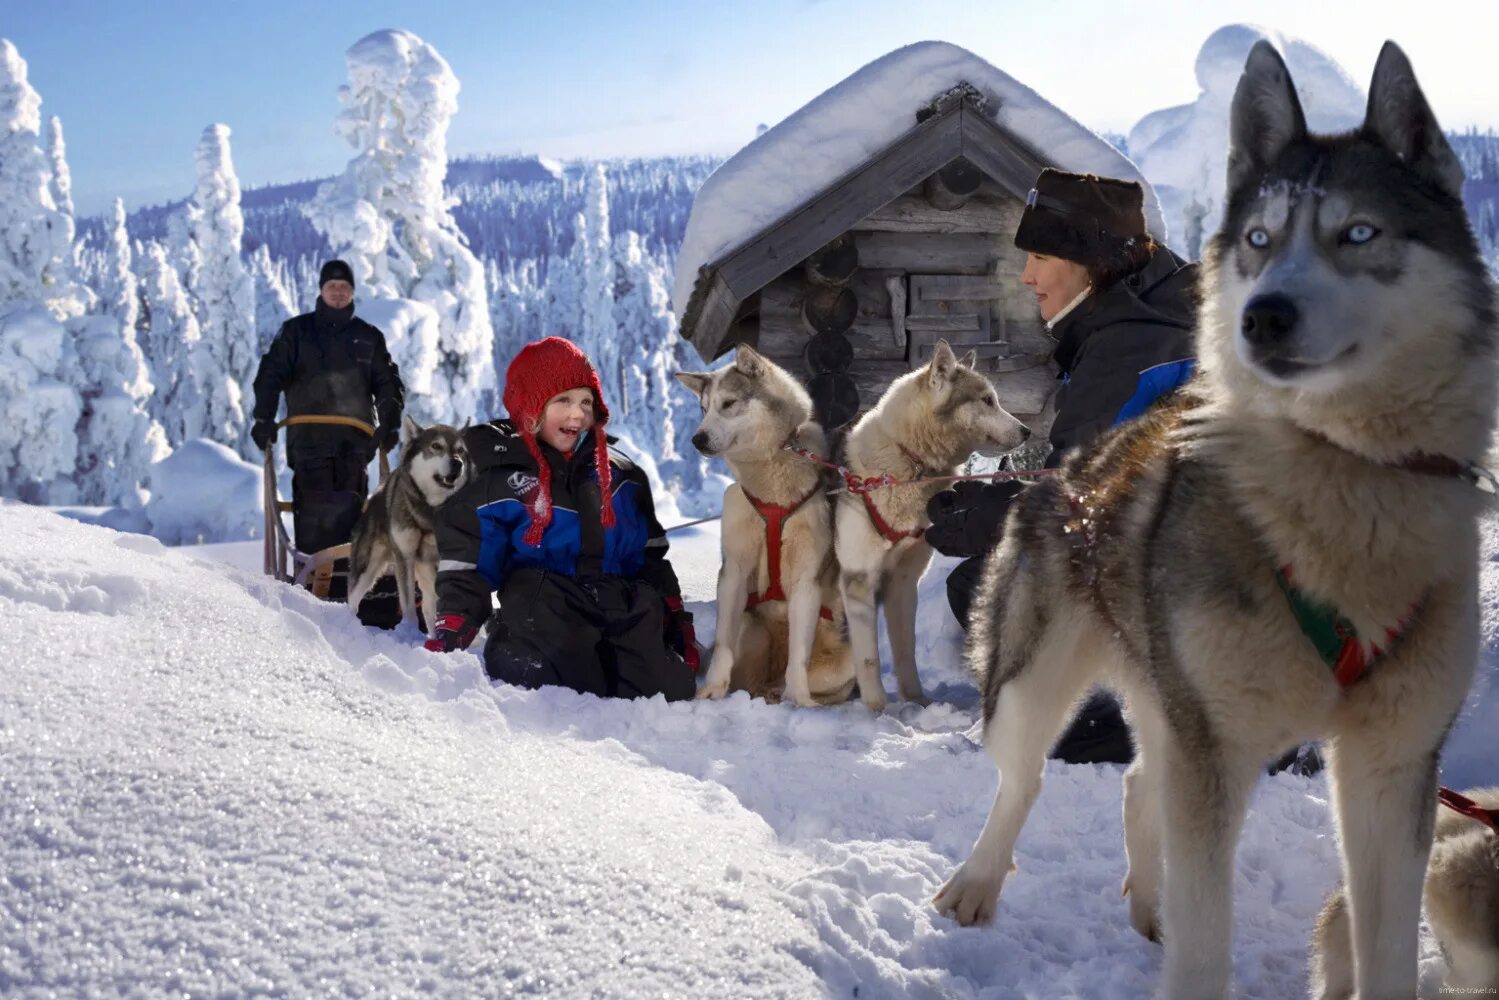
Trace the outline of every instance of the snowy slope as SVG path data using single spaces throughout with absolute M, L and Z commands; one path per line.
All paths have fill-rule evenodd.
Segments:
M 914 127 L 916 111 L 947 90 L 964 81 L 986 94 L 998 109 L 998 122 L 1030 143 L 1043 156 L 1066 169 L 1139 180 L 1146 190 L 1145 211 L 1152 234 L 1165 234 L 1162 212 L 1150 185 L 1130 161 L 1100 137 L 1012 77 L 967 50 L 945 42 L 928 41 L 905 46 L 871 62 L 763 134 L 718 168 L 698 190 L 680 251 L 672 300 L 679 321 L 683 316 L 700 268 L 788 213 Z
M 1155 982 L 1160 952 L 1130 931 L 1117 889 L 1123 872 L 1118 768 L 1051 764 L 994 927 L 963 930 L 932 913 L 927 901 L 977 835 L 995 784 L 993 767 L 970 739 L 976 696 L 957 664 L 957 629 L 941 601 L 941 574 L 925 581 L 919 634 L 934 707 L 873 718 L 858 705 L 803 711 L 733 697 L 717 704 L 611 703 L 566 692 L 491 688 L 472 654 L 437 656 L 413 647 L 416 635 L 365 632 L 340 608 L 214 560 L 16 505 L 0 511 L 0 991 L 5 996 L 100 993 L 648 996 L 1143 997 Z M 1261 785 L 1238 855 L 1236 965 L 1242 997 L 1281 998 L 1304 992 L 1306 935 L 1336 868 L 1321 780 L 1281 776 Z M 701 527 L 673 536 L 674 554 L 708 633 L 716 532 Z M 1484 564 L 1492 681 L 1499 570 Z M 1428 982 L 1438 967 L 1425 947 Z

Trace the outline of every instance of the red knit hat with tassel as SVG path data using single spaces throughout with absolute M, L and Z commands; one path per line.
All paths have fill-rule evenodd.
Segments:
M 611 473 L 607 438 L 603 429 L 610 416 L 603 400 L 599 376 L 586 355 L 573 342 L 553 336 L 525 345 L 507 368 L 503 402 L 516 432 L 536 462 L 538 471 L 538 485 L 528 502 L 533 520 L 524 538 L 528 545 L 539 545 L 552 516 L 550 464 L 542 454 L 535 433 L 541 422 L 547 403 L 557 395 L 578 388 L 590 388 L 594 395 L 595 422 L 594 426 L 595 462 L 601 502 L 601 519 L 605 528 L 612 527 L 615 521 L 611 499 Z

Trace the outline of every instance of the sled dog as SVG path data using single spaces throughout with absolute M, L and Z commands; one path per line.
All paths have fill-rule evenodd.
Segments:
M 1386 42 L 1374 70 L 1364 123 L 1345 136 L 1311 136 L 1284 61 L 1267 42 L 1252 49 L 1232 103 L 1224 220 L 1206 250 L 1198 334 L 1199 377 L 1171 402 L 1107 433 L 1018 498 L 980 583 L 967 654 L 980 682 L 985 743 L 1002 776 L 999 791 L 971 854 L 933 901 L 964 924 L 991 918 L 1024 820 L 1038 795 L 1045 754 L 1081 694 L 1097 679 L 1122 693 L 1139 751 L 1123 782 L 1130 921 L 1144 935 L 1164 938 L 1163 992 L 1170 997 L 1222 997 L 1229 987 L 1233 854 L 1251 790 L 1266 761 L 1298 743 L 1325 739 L 1351 926 L 1353 979 L 1362 999 L 1415 996 L 1422 877 L 1431 843 L 1438 753 L 1472 679 L 1478 650 L 1477 522 L 1483 496 L 1470 479 L 1489 442 L 1496 399 L 1495 298 L 1461 202 L 1462 173 L 1400 48 Z
M 839 581 L 861 699 L 870 710 L 881 712 L 886 704 L 878 651 L 877 604 L 883 602 L 899 694 L 905 700 L 925 702 L 915 662 L 915 624 L 918 582 L 934 553 L 922 536 L 929 523 L 925 511 L 930 498 L 950 482 L 884 486 L 861 495 L 846 490 L 837 497 L 834 532 Z M 1001 406 L 988 378 L 972 370 L 973 355 L 959 361 L 946 341 L 939 341 L 928 364 L 893 381 L 874 408 L 857 421 L 844 443 L 842 464 L 864 477 L 891 474 L 899 481 L 954 475 L 975 450 L 995 455 L 1019 447 L 1031 432 Z
M 824 431 L 813 419 L 811 401 L 802 386 L 787 372 L 742 344 L 732 365 L 711 373 L 676 372 L 676 378 L 699 397 L 704 416 L 692 442 L 705 455 L 725 458 L 735 481 L 725 490 L 722 520 L 722 563 L 717 586 L 718 621 L 715 647 L 699 697 L 720 698 L 730 689 L 804 705 L 844 702 L 852 692 L 853 672 L 838 595 L 828 483 L 819 466 L 786 449 L 788 442 L 825 457 Z
M 1479 820 L 1445 808 L 1437 808 L 1432 849 L 1423 892 L 1426 917 L 1447 960 L 1448 969 L 1444 984 L 1448 992 L 1478 993 L 1499 991 L 1499 834 Z M 1340 888 L 1331 895 L 1318 921 L 1314 943 L 1314 984 L 1312 996 L 1318 1000 L 1350 1000 L 1354 995 L 1354 977 L 1346 896 Z M 1499 787 L 1469 790 L 1462 794 L 1490 813 L 1499 816 Z
M 370 500 L 353 531 L 350 564 L 349 608 L 355 612 L 368 590 L 388 571 L 395 574 L 403 620 L 414 619 L 416 611 L 415 590 L 417 586 L 428 603 L 425 614 L 430 630 L 435 622 L 436 577 L 438 560 L 434 524 L 435 510 L 466 484 L 471 469 L 461 431 L 438 423 L 422 429 L 408 414 L 403 418 L 401 461 Z

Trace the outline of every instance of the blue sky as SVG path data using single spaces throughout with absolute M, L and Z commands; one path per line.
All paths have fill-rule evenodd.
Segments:
M 1318 0 L 1180 3 L 911 0 L 807 0 L 512 3 L 476 0 L 209 3 L 204 0 L 0 0 L 0 34 L 18 46 L 48 114 L 62 119 L 79 211 L 98 212 L 117 194 L 132 207 L 187 195 L 193 183 L 192 148 L 205 125 L 222 121 L 233 129 L 233 159 L 246 186 L 324 175 L 340 170 L 350 151 L 332 132 L 345 49 L 370 31 L 391 26 L 413 31 L 439 48 L 463 84 L 449 142 L 451 154 L 537 152 L 560 157 L 732 151 L 751 138 L 758 123 L 773 124 L 862 65 L 903 44 L 935 37 L 972 49 L 1094 129 L 1125 131 L 1146 112 L 1195 98 L 1193 60 L 1204 37 L 1221 24 L 1246 20 L 1301 37 L 1333 55 L 1359 83 L 1366 83 L 1381 41 L 1392 36 L 1407 50 L 1444 126 L 1499 127 L 1499 2 L 1467 0 L 1430 6 L 1442 17 L 1414 16 L 1410 3 L 1335 3 Z

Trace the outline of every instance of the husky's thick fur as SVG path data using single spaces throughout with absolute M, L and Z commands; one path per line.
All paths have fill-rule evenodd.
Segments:
M 401 461 L 370 500 L 353 531 L 350 564 L 349 607 L 356 612 L 365 594 L 384 573 L 395 573 L 403 620 L 414 619 L 416 611 L 416 586 L 428 601 L 424 614 L 430 631 L 436 628 L 436 579 L 438 559 L 433 519 L 436 509 L 466 484 L 471 468 L 461 431 L 446 425 L 431 425 L 423 429 L 408 415 L 403 418 Z
M 722 561 L 717 590 L 718 623 L 713 655 L 699 697 L 720 698 L 730 689 L 806 705 L 844 701 L 852 694 L 853 672 L 836 585 L 831 509 L 825 495 L 828 485 L 818 466 L 786 449 L 789 442 L 823 457 L 826 452 L 823 431 L 813 420 L 810 398 L 792 376 L 748 347 L 740 346 L 734 364 L 712 373 L 676 373 L 676 378 L 697 395 L 703 407 L 703 420 L 692 441 L 704 455 L 724 457 L 736 481 L 725 490 L 722 520 Z M 767 522 L 749 498 L 767 505 L 796 509 L 784 519 L 780 538 L 779 573 L 785 600 L 765 600 L 747 608 L 751 594 L 766 595 L 771 585 Z
M 1444 984 L 1450 992 L 1499 992 L 1499 835 L 1479 821 L 1441 806 L 1437 811 L 1432 849 L 1423 892 L 1426 916 L 1449 965 Z M 1331 895 L 1318 921 L 1314 943 L 1315 978 L 1312 996 L 1318 1000 L 1352 1000 L 1355 985 L 1347 902 L 1341 887 Z M 1463 794 L 1483 808 L 1499 814 L 1499 787 L 1470 790 Z
M 1474 672 L 1478 646 L 1476 519 L 1482 494 L 1454 470 L 1486 453 L 1495 407 L 1495 300 L 1460 199 L 1462 174 L 1401 50 L 1387 43 L 1376 63 L 1364 125 L 1344 137 L 1310 137 L 1287 69 L 1264 41 L 1251 51 L 1233 103 L 1225 220 L 1207 253 L 1198 338 L 1201 377 L 1185 398 L 1108 433 L 1016 500 L 1001 543 L 986 563 L 967 651 L 981 682 L 985 743 L 1001 773 L 1001 787 L 971 855 L 934 901 L 964 924 L 991 918 L 1024 820 L 1039 791 L 1044 756 L 1079 696 L 1097 679 L 1122 691 L 1140 752 L 1125 778 L 1124 822 L 1132 925 L 1165 941 L 1164 988 L 1169 997 L 1223 997 L 1229 985 L 1233 857 L 1248 798 L 1265 761 L 1297 743 L 1325 739 L 1351 919 L 1354 978 L 1362 1000 L 1415 996 L 1422 877 L 1431 844 L 1438 754 Z M 1276 571 L 1287 566 L 1304 596 L 1334 608 L 1354 624 L 1366 656 L 1386 647 L 1363 678 L 1342 688 L 1301 628 Z
M 930 524 L 925 507 L 935 493 L 951 484 L 936 482 L 878 488 L 865 497 L 848 492 L 840 494 L 835 514 L 834 534 L 843 607 L 847 618 L 861 700 L 871 710 L 881 712 L 887 704 L 878 655 L 877 604 L 883 602 L 900 697 L 908 701 L 925 702 L 915 662 L 915 624 L 918 582 L 934 552 L 921 535 Z M 901 481 L 954 475 L 975 451 L 997 454 L 1019 447 L 1029 435 L 1028 429 L 1000 406 L 994 388 L 985 376 L 972 371 L 972 354 L 960 363 L 946 341 L 939 341 L 928 364 L 894 381 L 875 407 L 857 422 L 845 442 L 843 462 L 852 472 L 864 477 L 891 474 Z

